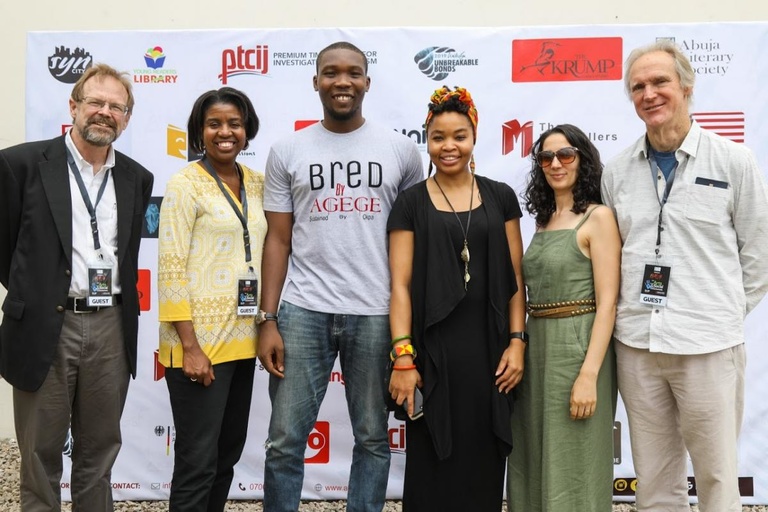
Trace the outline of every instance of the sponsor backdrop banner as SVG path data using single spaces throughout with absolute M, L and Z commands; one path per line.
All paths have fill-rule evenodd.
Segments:
M 199 156 L 188 150 L 186 124 L 192 104 L 203 91 L 228 85 L 245 91 L 253 101 L 262 123 L 260 133 L 239 160 L 254 169 L 262 170 L 271 143 L 322 118 L 322 108 L 312 85 L 317 51 L 336 40 L 350 40 L 364 50 L 369 60 L 371 84 L 364 106 L 364 115 L 412 138 L 427 158 L 423 123 L 430 92 L 443 85 L 468 87 L 476 100 L 480 117 L 476 154 L 477 172 L 508 183 L 520 194 L 530 165 L 530 145 L 541 132 L 559 123 L 573 123 L 587 132 L 606 160 L 641 136 L 644 128 L 623 90 L 623 62 L 631 49 L 659 38 L 672 38 L 685 50 L 697 72 L 693 115 L 705 127 L 753 148 L 763 171 L 768 171 L 768 94 L 762 86 L 768 79 L 768 63 L 760 49 L 768 45 L 768 23 L 698 24 L 476 28 L 315 29 L 79 32 L 30 32 L 27 50 L 26 135 L 28 140 L 51 138 L 69 128 L 68 99 L 72 86 L 84 69 L 99 61 L 130 72 L 137 103 L 129 127 L 115 145 L 155 173 L 154 199 L 147 213 L 140 262 L 141 306 L 138 380 L 132 381 L 122 424 L 124 444 L 112 475 L 116 499 L 166 499 L 169 493 L 175 432 L 162 368 L 156 361 L 158 330 L 155 290 L 158 218 L 166 183 L 172 174 Z M 741 490 L 745 504 L 768 504 L 768 431 L 764 426 L 768 418 L 768 349 L 764 343 L 768 329 L 766 301 L 748 319 L 747 403 L 740 445 Z M 309 499 L 344 499 L 353 443 L 344 394 L 344 378 L 337 366 L 330 378 L 327 396 L 307 446 L 303 497 Z M 264 448 L 270 411 L 266 371 L 257 368 L 248 440 L 229 495 L 235 500 L 263 497 Z M 614 487 L 617 499 L 633 500 L 635 486 L 625 412 L 621 406 L 616 418 Z M 388 496 L 395 499 L 401 495 L 405 447 L 404 424 L 391 418 L 389 436 L 393 456 Z M 69 499 L 69 446 L 64 448 L 65 474 L 62 484 L 63 498 Z M 526 244 L 533 232 L 533 222 L 526 215 L 522 225 Z M 695 500 L 695 482 L 691 480 L 690 491 Z

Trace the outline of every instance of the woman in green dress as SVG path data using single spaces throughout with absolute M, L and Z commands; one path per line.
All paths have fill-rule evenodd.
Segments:
M 510 512 L 610 512 L 612 505 L 613 454 L 613 426 L 617 392 L 614 355 L 611 342 L 620 277 L 620 235 L 611 209 L 601 205 L 600 182 L 602 167 L 598 151 L 581 130 L 571 125 L 559 125 L 542 134 L 533 147 L 533 164 L 524 198 L 527 210 L 535 217 L 537 230 L 523 258 L 523 275 L 528 297 L 528 332 L 530 340 L 525 355 L 525 376 L 516 389 L 516 403 L 511 422 L 514 445 L 508 461 L 508 502 Z

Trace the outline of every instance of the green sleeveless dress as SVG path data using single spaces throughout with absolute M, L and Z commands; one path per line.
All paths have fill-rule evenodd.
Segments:
M 528 318 L 527 325 L 530 341 L 526 349 L 524 378 L 516 389 L 516 400 L 512 420 L 513 448 L 508 460 L 508 480 L 507 499 L 509 512 L 610 512 L 612 508 L 613 458 L 613 425 L 615 413 L 617 390 L 613 346 L 609 348 L 598 377 L 596 410 L 594 416 L 585 420 L 570 420 L 569 412 L 571 390 L 585 358 L 595 314 L 589 313 L 566 318 Z M 540 304 L 595 298 L 592 263 L 578 248 L 576 232 L 592 213 L 591 209 L 574 229 L 538 232 L 534 236 L 523 258 L 523 270 L 529 303 Z

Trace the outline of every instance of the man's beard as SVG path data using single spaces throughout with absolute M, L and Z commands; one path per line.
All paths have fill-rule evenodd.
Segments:
M 84 128 L 80 129 L 78 128 L 83 139 L 90 144 L 101 147 L 108 146 L 116 140 L 117 136 L 117 130 L 112 121 L 107 120 L 108 126 L 102 125 L 98 125 L 97 122 L 104 119 L 96 118 L 87 123 Z M 111 128 L 112 131 L 107 131 L 106 128 Z M 96 129 L 91 128 L 95 125 Z

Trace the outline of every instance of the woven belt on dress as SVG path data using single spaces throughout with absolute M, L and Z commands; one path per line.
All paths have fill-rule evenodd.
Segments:
M 580 299 L 578 300 L 565 301 L 542 304 L 534 304 L 528 303 L 527 307 L 527 311 L 529 315 L 535 318 L 564 318 L 596 312 L 595 299 Z

